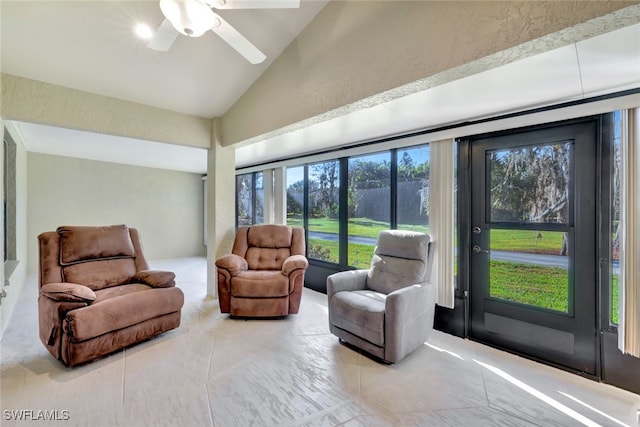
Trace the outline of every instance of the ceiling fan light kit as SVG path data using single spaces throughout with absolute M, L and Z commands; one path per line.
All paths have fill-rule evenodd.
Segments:
M 171 23 L 174 28 L 182 34 L 191 37 L 200 37 L 207 31 L 219 26 L 220 22 L 213 11 L 204 3 L 197 0 L 160 0 L 160 7 L 164 15 Z
M 216 7 L 218 8 L 223 7 L 226 5 L 226 1 L 224 0 L 202 0 L 210 7 Z

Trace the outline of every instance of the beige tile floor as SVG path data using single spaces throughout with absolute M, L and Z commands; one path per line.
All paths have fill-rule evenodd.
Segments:
M 281 320 L 235 320 L 219 313 L 217 301 L 205 296 L 206 261 L 199 257 L 151 263 L 153 267 L 175 271 L 186 298 L 181 328 L 82 367 L 67 369 L 53 359 L 39 342 L 37 332 L 37 288 L 35 277 L 29 277 L 0 346 L 2 426 L 301 426 L 627 426 L 636 427 L 640 396 L 505 353 L 480 344 L 434 331 L 426 345 L 395 366 L 381 365 L 343 345 L 328 332 L 326 296 L 305 288 L 300 314 Z M 63 419 L 56 421 L 18 421 L 13 418 L 30 410 L 30 418 L 38 418 L 40 410 Z

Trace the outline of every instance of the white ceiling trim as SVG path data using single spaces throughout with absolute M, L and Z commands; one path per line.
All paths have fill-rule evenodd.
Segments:
M 640 23 L 596 37 L 572 44 L 399 98 L 284 134 L 271 137 L 236 149 L 236 166 L 240 168 L 253 165 L 365 142 L 392 136 L 521 111 L 595 96 L 640 87 Z
M 339 157 L 359 156 L 391 149 L 415 146 L 441 140 L 452 139 L 510 129 L 555 122 L 611 112 L 616 110 L 640 107 L 640 93 L 635 93 L 618 97 L 605 99 L 582 104 L 556 108 L 533 113 L 458 126 L 417 135 L 409 133 L 392 138 L 383 142 L 375 142 L 355 147 L 340 149 Z M 336 151 L 307 155 L 300 158 L 282 160 L 239 169 L 237 173 L 241 174 L 261 171 L 267 169 L 298 166 L 302 164 L 319 162 L 336 159 Z
M 207 150 L 200 148 L 181 146 L 158 142 L 95 133 L 17 121 L 10 122 L 15 132 L 27 151 L 54 155 L 162 169 L 203 174 L 207 169 Z

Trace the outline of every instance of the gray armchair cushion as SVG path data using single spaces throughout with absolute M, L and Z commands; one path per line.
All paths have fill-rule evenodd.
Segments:
M 336 326 L 379 346 L 384 346 L 385 334 L 385 303 L 386 295 L 369 290 L 362 291 L 344 291 L 336 293 L 331 299 L 332 309 L 330 321 Z
M 387 255 L 392 257 L 424 261 L 426 256 L 430 239 L 429 235 L 417 232 L 400 230 L 382 230 L 379 233 L 375 250 L 375 255 Z
M 421 233 L 406 231 L 394 230 L 392 231 L 383 231 L 379 233 L 377 244 L 367 279 L 367 285 L 370 289 L 387 294 L 410 285 L 422 282 L 425 278 L 427 253 L 430 239 L 428 235 Z
M 367 285 L 370 289 L 387 294 L 402 288 L 422 281 L 425 271 L 425 263 L 421 261 L 409 260 L 387 256 L 382 256 L 374 255 L 371 268 L 368 274 Z

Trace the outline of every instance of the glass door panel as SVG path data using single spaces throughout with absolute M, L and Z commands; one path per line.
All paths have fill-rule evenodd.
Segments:
M 529 223 L 548 223 L 569 224 L 570 191 L 569 193 L 571 144 L 565 142 L 553 144 L 537 145 L 511 149 L 492 150 L 487 152 L 489 177 L 489 188 L 488 215 L 490 222 Z
M 566 233 L 554 231 L 542 231 L 511 229 L 492 229 L 490 233 L 489 298 L 525 305 L 534 308 L 570 314 L 572 306 L 570 297 L 572 288 L 568 268 L 568 254 L 563 249 Z

